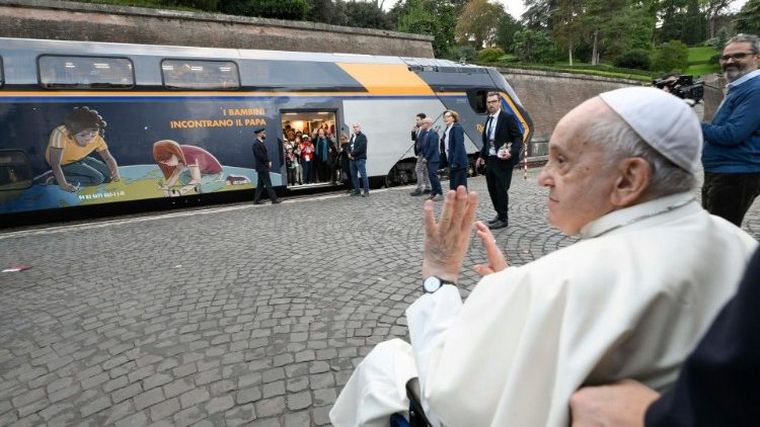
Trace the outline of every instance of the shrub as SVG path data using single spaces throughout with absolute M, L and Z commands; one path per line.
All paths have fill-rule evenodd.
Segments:
M 462 60 L 466 62 L 473 62 L 477 56 L 477 52 L 475 48 L 471 46 L 458 46 L 458 60 Z
M 651 67 L 651 60 L 650 53 L 647 49 L 633 49 L 627 52 L 615 59 L 614 63 L 616 67 L 625 68 L 644 70 L 649 70 Z
M 675 71 L 684 72 L 688 67 L 688 47 L 680 41 L 675 40 L 665 43 L 655 52 L 652 65 L 653 70 L 657 71 L 670 72 Z
M 478 52 L 477 56 L 478 62 L 483 62 L 490 63 L 498 61 L 501 57 L 505 55 L 505 52 L 501 48 L 495 47 L 497 48 L 485 48 Z

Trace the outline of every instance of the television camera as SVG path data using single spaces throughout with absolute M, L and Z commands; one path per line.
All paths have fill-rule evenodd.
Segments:
M 686 75 L 670 74 L 672 75 L 667 75 L 657 80 L 653 80 L 652 84 L 659 89 L 664 90 L 678 97 L 688 101 L 693 105 L 699 102 L 703 99 L 704 90 L 702 79 L 695 81 L 692 75 Z

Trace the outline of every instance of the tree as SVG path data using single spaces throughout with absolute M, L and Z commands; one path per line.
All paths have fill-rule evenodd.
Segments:
M 397 3 L 388 15 L 396 17 L 398 31 L 430 35 L 434 37 L 433 48 L 436 57 L 456 57 L 454 28 L 456 24 L 456 3 L 445 0 L 405 0 Z
M 526 27 L 535 30 L 547 30 L 551 31 L 553 27 L 552 17 L 557 8 L 557 4 L 558 0 L 524 0 L 524 4 L 526 8 L 522 16 L 522 19 Z
M 513 52 L 514 38 L 515 33 L 523 29 L 523 26 L 509 14 L 506 14 L 500 18 L 497 24 L 496 31 L 496 45 L 506 52 Z
M 743 33 L 756 34 L 756 35 L 760 34 L 760 0 L 749 0 L 742 8 L 735 18 L 736 20 L 736 27 L 737 31 Z
M 573 52 L 579 40 L 579 31 L 582 23 L 582 19 L 584 0 L 555 0 L 555 8 L 551 14 L 550 20 L 552 32 L 555 40 L 559 46 L 563 46 L 567 48 L 569 65 L 573 66 Z
M 720 14 L 727 9 L 732 0 L 701 0 L 704 2 L 704 6 L 706 15 L 706 19 L 708 20 L 708 38 L 712 38 L 715 37 L 716 33 L 717 22 Z
M 473 42 L 476 48 L 481 48 L 493 42 L 498 21 L 506 12 L 501 4 L 492 3 L 487 0 L 469 0 L 463 8 L 456 25 L 456 35 L 460 43 L 464 43 Z
M 535 62 L 548 63 L 553 61 L 555 53 L 553 42 L 545 31 L 526 28 L 515 33 L 514 38 L 514 51 L 516 56 L 523 62 Z
M 394 24 L 382 9 L 382 2 L 374 2 L 374 3 L 359 1 L 351 1 L 345 2 L 341 0 L 337 0 L 335 5 L 343 3 L 347 22 L 341 25 L 345 25 L 355 27 L 381 29 L 395 29 Z

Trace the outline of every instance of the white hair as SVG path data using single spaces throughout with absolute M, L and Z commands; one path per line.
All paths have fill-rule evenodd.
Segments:
M 625 158 L 634 157 L 642 158 L 649 164 L 652 171 L 650 182 L 646 190 L 646 195 L 656 198 L 687 191 L 693 190 L 697 184 L 696 176 L 673 163 L 647 144 L 633 129 L 611 110 L 607 110 L 581 131 L 579 137 L 594 144 L 602 149 L 607 163 L 613 163 Z

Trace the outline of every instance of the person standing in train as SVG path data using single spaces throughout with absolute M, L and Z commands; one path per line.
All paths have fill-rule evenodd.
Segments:
M 351 161 L 351 177 L 354 189 L 351 195 L 356 196 L 360 195 L 366 198 L 369 194 L 369 184 L 366 170 L 367 148 L 367 137 L 361 131 L 361 125 L 357 123 L 352 124 L 353 133 L 349 142 L 350 152 L 349 157 Z M 361 176 L 363 187 L 363 194 L 359 188 L 359 174 Z
M 488 227 L 493 230 L 508 227 L 508 192 L 511 182 L 514 167 L 519 160 L 523 136 L 515 117 L 503 111 L 501 107 L 501 95 L 497 92 L 489 92 L 486 97 L 486 104 L 489 115 L 482 136 L 483 145 L 479 157 L 476 162 L 476 168 L 485 163 L 487 187 L 492 203 L 497 214 L 494 218 L 488 221 Z
M 442 140 L 449 166 L 450 184 L 450 189 L 455 190 L 459 185 L 467 187 L 467 180 L 468 158 L 465 148 L 464 139 L 464 131 L 462 127 L 459 123 L 459 114 L 452 110 L 446 110 L 443 116 L 446 128 L 443 134 Z
M 262 192 L 266 188 L 272 204 L 276 204 L 280 203 L 272 187 L 270 176 L 270 172 L 272 164 L 268 154 L 266 146 L 264 142 L 266 138 L 266 132 L 264 126 L 253 130 L 256 135 L 256 139 L 253 145 L 253 150 L 255 169 L 257 173 L 258 179 L 254 197 L 254 204 L 264 204 L 260 200 Z

